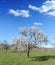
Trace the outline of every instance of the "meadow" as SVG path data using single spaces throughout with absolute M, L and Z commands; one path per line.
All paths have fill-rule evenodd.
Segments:
M 13 52 L 9 50 L 7 52 L 4 50 L 0 50 L 0 65 L 55 65 L 55 50 L 46 50 L 48 51 L 42 50 L 34 50 L 30 51 L 30 57 L 28 58 L 27 59 L 26 52 Z M 43 57 L 46 57 L 44 60 Z

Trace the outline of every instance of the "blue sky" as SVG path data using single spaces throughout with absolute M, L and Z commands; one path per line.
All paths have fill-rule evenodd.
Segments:
M 26 27 L 24 26 L 29 27 L 31 27 L 29 26 L 35 25 L 46 32 L 47 35 L 50 40 L 53 41 L 52 36 L 55 32 L 55 1 L 53 0 L 0 0 L 0 40 L 4 40 L 5 39 L 9 41 L 11 40 L 13 36 L 18 36 L 19 34 L 17 33 L 19 33 L 18 29 L 20 28 L 18 27 Z

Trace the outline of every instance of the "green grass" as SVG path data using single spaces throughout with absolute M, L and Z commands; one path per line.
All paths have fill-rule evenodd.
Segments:
M 7 53 L 5 50 L 0 50 L 0 65 L 55 65 L 55 50 L 41 51 L 43 50 L 32 50 L 30 53 L 30 57 L 28 59 L 25 52 L 13 52 L 9 50 Z M 43 56 L 48 56 L 48 57 L 46 60 L 42 60 L 42 58 L 39 62 L 39 59 Z

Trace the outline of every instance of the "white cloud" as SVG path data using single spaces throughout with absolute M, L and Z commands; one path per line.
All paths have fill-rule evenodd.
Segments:
M 43 24 L 39 22 L 40 23 L 36 22 L 33 24 L 37 25 L 41 25 L 39 26 L 43 25 Z
M 50 15 L 55 16 L 55 0 L 49 0 L 45 1 L 40 7 L 38 7 L 31 5 L 27 6 L 31 9 L 37 11 L 41 13 L 46 13 Z
M 34 6 L 32 6 L 31 4 L 27 7 L 30 8 L 33 10 L 38 10 L 38 7 Z
M 51 12 L 46 13 L 53 16 L 55 16 L 55 11 L 53 11 Z
M 10 8 L 9 13 L 15 15 L 13 16 L 18 16 L 27 17 L 27 19 L 30 15 L 29 16 L 29 11 L 27 10 L 16 10 L 16 11 L 12 9 L 11 10 Z
M 15 16 L 20 16 L 20 14 L 16 11 L 12 9 L 11 10 L 10 8 L 9 13 L 14 15 Z

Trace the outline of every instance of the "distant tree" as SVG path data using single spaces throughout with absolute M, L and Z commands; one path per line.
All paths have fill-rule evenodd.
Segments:
M 2 48 L 6 50 L 6 53 L 9 48 L 8 42 L 6 40 L 2 40 L 4 41 L 1 41 L 1 44 Z

